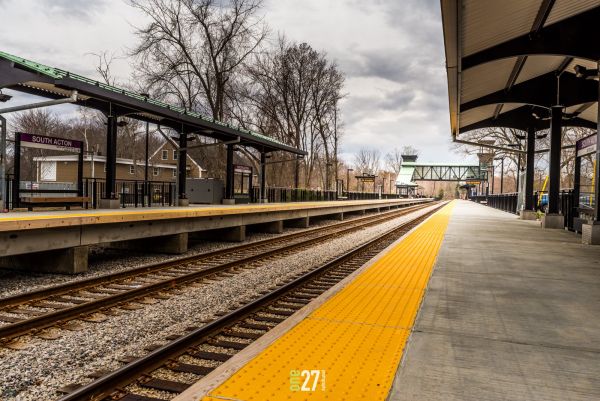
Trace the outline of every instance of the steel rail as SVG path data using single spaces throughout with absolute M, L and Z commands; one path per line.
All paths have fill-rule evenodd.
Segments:
M 120 280 L 173 267 L 185 263 L 189 263 L 203 260 L 231 253 L 238 252 L 262 246 L 275 244 L 279 242 L 284 242 L 293 239 L 351 224 L 362 221 L 372 220 L 374 216 L 366 216 L 321 227 L 310 228 L 296 233 L 284 234 L 275 238 L 266 239 L 207 252 L 200 254 L 173 259 L 166 262 L 152 263 L 146 264 L 135 268 L 120 272 L 108 274 L 49 287 L 12 296 L 0 298 L 0 308 L 10 307 L 43 299 L 50 296 L 63 295 L 73 290 L 81 290 L 99 285 L 105 285 Z M 425 203 L 401 208 L 378 215 L 377 217 L 402 211 L 418 209 L 420 206 L 431 203 Z
M 419 223 L 441 208 L 443 204 L 430 211 L 383 233 L 377 237 L 330 261 L 312 270 L 274 290 L 207 324 L 183 336 L 116 370 L 85 385 L 62 397 L 57 401 L 97 401 L 109 396 L 116 390 L 135 381 L 139 377 L 162 366 L 169 361 L 182 355 L 188 350 L 213 335 L 251 314 L 267 306 L 273 301 L 304 285 L 325 272 L 340 266 L 368 252 L 369 248 L 375 247 L 400 233 L 406 232 L 406 228 Z
M 354 220 L 350 222 L 349 227 L 320 236 L 271 249 L 261 253 L 223 263 L 179 276 L 163 280 L 119 293 L 96 299 L 87 302 L 40 315 L 25 320 L 0 327 L 0 338 L 5 342 L 20 336 L 60 324 L 73 319 L 110 308 L 122 303 L 145 297 L 158 291 L 171 289 L 177 286 L 192 282 L 237 266 L 249 264 L 255 261 L 276 256 L 283 253 L 305 248 L 316 243 L 322 242 L 333 237 L 341 235 L 405 215 L 431 205 L 426 204 L 411 208 L 407 208 L 398 210 L 358 221 Z M 83 289 L 78 287 L 77 292 Z

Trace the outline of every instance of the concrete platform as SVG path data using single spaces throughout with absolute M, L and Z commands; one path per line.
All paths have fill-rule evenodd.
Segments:
M 446 205 L 417 227 L 366 264 L 321 295 L 179 395 L 172 401 L 265 400 L 287 400 L 291 401 L 310 400 L 383 400 L 388 394 L 407 339 L 443 239 L 453 205 Z M 305 375 L 310 370 L 311 381 Z M 301 372 L 305 372 L 304 386 Z M 426 209 L 415 213 L 424 214 Z
M 560 230 L 539 230 L 539 222 L 522 221 L 510 214 L 470 202 L 457 202 L 427 293 L 388 399 L 395 401 L 509 400 L 514 401 L 600 400 L 600 258 L 600 250 L 596 247 L 581 245 L 578 235 Z
M 517 216 L 467 201 L 455 201 L 333 288 L 312 302 L 178 396 L 174 401 L 263 400 L 473 401 L 600 400 L 600 249 L 596 247 L 582 245 L 577 235 L 564 231 L 539 229 L 539 222 L 520 220 Z M 292 370 L 317 369 L 326 377 L 327 384 L 306 392 L 293 390 Z
M 17 256 L 9 261 L 11 267 L 19 266 L 22 259 L 24 268 L 31 268 L 31 258 L 21 259 L 19 255 L 36 254 L 36 259 L 44 259 L 42 252 L 62 250 L 92 245 L 116 243 L 119 248 L 127 247 L 160 250 L 167 253 L 181 253 L 187 250 L 187 234 L 214 230 L 209 237 L 216 240 L 244 241 L 246 226 L 256 226 L 257 230 L 280 233 L 282 222 L 289 222 L 293 225 L 301 224 L 308 227 L 310 219 L 323 216 L 333 216 L 339 218 L 345 214 L 407 206 L 429 201 L 431 199 L 397 199 L 393 200 L 377 200 L 285 203 L 245 205 L 198 205 L 186 207 L 123 209 L 117 210 L 93 210 L 7 213 L 0 216 L 0 257 Z M 70 272 L 79 272 L 82 265 L 77 269 L 64 266 L 59 269 L 44 266 L 43 271 Z M 156 239 L 151 247 L 147 245 L 150 238 Z M 0 259 L 0 266 L 7 265 Z

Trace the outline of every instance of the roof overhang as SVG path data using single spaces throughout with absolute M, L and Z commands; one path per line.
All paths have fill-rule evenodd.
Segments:
M 596 44 L 600 31 L 600 0 L 583 0 L 575 2 L 568 0 L 441 0 L 441 6 L 445 47 L 451 131 L 453 136 L 475 129 L 493 127 L 508 127 L 525 130 L 529 127 L 547 128 L 550 122 L 543 116 L 552 105 L 560 104 L 566 107 L 567 119 L 564 124 L 593 128 L 597 126 L 598 81 L 575 77 L 575 66 L 580 65 L 594 70 L 600 57 L 600 46 Z
M 98 110 L 108 115 L 125 116 L 171 128 L 183 134 L 195 133 L 222 141 L 229 141 L 240 137 L 240 145 L 248 146 L 264 152 L 283 151 L 299 155 L 306 155 L 305 151 L 298 149 L 261 134 L 226 124 L 192 111 L 160 102 L 126 90 L 114 87 L 74 74 L 0 52 L 0 88 L 5 88 L 53 99 L 67 98 L 76 89 L 78 96 L 77 105 Z

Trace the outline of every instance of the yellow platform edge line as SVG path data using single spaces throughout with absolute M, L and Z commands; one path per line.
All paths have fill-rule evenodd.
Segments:
M 357 276 L 345 287 L 246 364 L 224 382 L 204 397 L 202 401 L 229 400 L 251 401 L 350 400 L 386 400 L 421 303 L 447 228 L 454 204 L 450 202 L 398 242 L 376 261 Z M 403 286 L 405 280 L 411 280 L 415 275 L 421 277 L 409 287 Z
M 175 207 L 172 209 L 160 208 L 162 209 L 136 210 L 101 211 L 82 213 L 68 213 L 22 216 L 0 217 L 0 222 L 11 221 L 25 221 L 50 220 L 72 218 L 92 218 L 116 216 L 129 216 L 127 217 L 152 215 L 164 213 L 174 214 L 178 213 L 182 215 L 181 217 L 196 217 L 197 213 L 204 213 L 201 215 L 226 214 L 251 213 L 256 210 L 282 211 L 300 209 L 311 209 L 326 206 L 333 207 L 341 205 L 348 206 L 357 206 L 371 204 L 382 204 L 393 203 L 393 200 L 372 200 L 370 201 L 341 201 L 299 202 L 281 203 L 261 204 L 241 206 L 228 206 L 192 207 L 184 209 Z

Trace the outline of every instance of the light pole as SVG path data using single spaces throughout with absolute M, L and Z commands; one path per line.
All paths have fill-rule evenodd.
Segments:
M 330 168 L 333 164 L 331 162 L 327 162 L 326 165 L 326 174 L 325 185 L 325 189 L 327 192 L 330 188 Z

